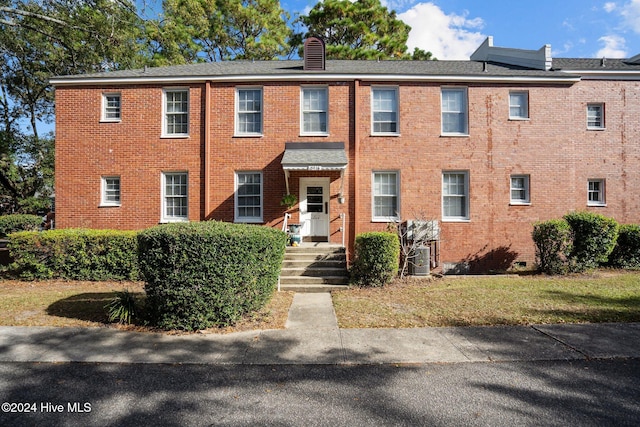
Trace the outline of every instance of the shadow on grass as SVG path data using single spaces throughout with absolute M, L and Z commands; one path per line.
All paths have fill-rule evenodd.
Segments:
M 636 295 L 623 297 L 608 297 L 596 295 L 571 293 L 572 292 L 554 291 L 547 291 L 546 294 L 550 300 L 558 301 L 571 308 L 540 310 L 532 310 L 532 312 L 563 318 L 566 322 L 589 322 L 593 323 L 612 322 L 640 322 L 640 295 Z
M 47 307 L 46 312 L 48 315 L 94 322 L 105 323 L 109 323 L 106 306 L 115 297 L 115 292 L 104 292 L 102 293 L 84 293 L 71 296 L 54 302 Z M 136 304 L 139 308 L 144 299 L 144 293 L 134 293 L 136 300 Z

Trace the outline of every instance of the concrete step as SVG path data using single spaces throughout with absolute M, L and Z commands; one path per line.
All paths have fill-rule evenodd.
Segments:
M 325 246 L 321 247 L 311 246 L 303 246 L 305 245 L 296 247 L 288 246 L 287 245 L 285 253 L 287 254 L 289 253 L 302 254 L 306 253 L 327 254 L 345 254 L 345 248 L 338 246 Z
M 348 285 L 338 285 L 316 284 L 306 284 L 281 284 L 280 291 L 290 291 L 302 293 L 310 293 L 329 292 L 337 290 L 343 290 L 348 289 Z
M 349 279 L 347 276 L 325 276 L 321 277 L 307 276 L 280 276 L 280 282 L 281 286 L 284 285 L 292 285 L 290 284 L 299 285 L 348 285 Z
M 341 268 L 346 270 L 346 260 L 323 260 L 325 259 L 317 260 L 299 260 L 283 260 L 283 268 Z
M 299 276 L 323 277 L 327 276 L 331 277 L 346 276 L 347 272 L 344 267 L 340 268 L 320 267 L 306 267 L 296 268 L 286 267 L 281 269 L 281 277 Z
M 343 252 L 342 254 L 338 253 L 335 254 L 331 253 L 299 253 L 301 254 L 286 253 L 284 259 L 286 261 L 297 261 L 295 260 L 304 261 L 341 261 L 346 263 L 346 256 Z

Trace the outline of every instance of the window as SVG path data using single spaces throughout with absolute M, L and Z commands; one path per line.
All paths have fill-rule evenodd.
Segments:
M 120 177 L 116 176 L 110 176 L 106 177 L 102 177 L 101 182 L 101 206 L 120 206 L 121 200 Z
M 529 175 L 512 175 L 510 181 L 510 196 L 511 204 L 527 204 L 530 202 L 529 193 Z
M 604 108 L 603 104 L 587 104 L 587 129 L 604 129 Z
M 588 179 L 588 206 L 604 206 L 606 202 L 605 201 L 605 179 Z
M 465 88 L 443 88 L 441 92 L 442 130 L 442 134 L 459 135 L 468 135 L 467 110 L 467 93 Z
M 102 116 L 101 120 L 107 122 L 119 122 L 121 119 L 121 97 L 120 93 L 106 93 L 102 95 Z
M 469 220 L 469 187 L 468 183 L 469 179 L 468 172 L 464 171 L 456 171 L 452 172 L 443 172 L 443 185 L 442 189 L 443 201 L 443 220 L 458 221 Z
M 188 136 L 188 90 L 180 89 L 174 90 L 164 90 L 164 136 Z
M 373 172 L 373 221 L 394 221 L 400 219 L 398 202 L 399 186 L 399 181 L 398 172 Z
M 181 172 L 176 173 L 163 173 L 163 207 L 162 222 L 188 221 L 188 177 L 187 173 Z
M 237 102 L 236 135 L 261 135 L 262 131 L 262 89 L 237 89 Z
M 235 215 L 235 221 L 240 222 L 262 222 L 262 172 L 238 172 L 236 175 L 236 181 L 235 204 L 236 208 Z
M 528 96 L 528 92 L 509 92 L 509 119 L 529 119 Z
M 302 134 L 326 134 L 328 129 L 327 124 L 327 109 L 328 104 L 327 99 L 327 88 L 302 88 Z
M 396 134 L 399 132 L 398 127 L 398 92 L 396 88 L 372 88 L 372 134 Z

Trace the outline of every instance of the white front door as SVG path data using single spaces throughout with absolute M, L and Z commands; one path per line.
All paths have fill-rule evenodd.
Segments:
M 330 196 L 329 192 L 330 184 L 329 178 L 300 178 L 300 219 L 302 227 L 301 234 L 304 237 L 310 237 L 312 241 L 328 241 L 329 233 L 329 202 Z

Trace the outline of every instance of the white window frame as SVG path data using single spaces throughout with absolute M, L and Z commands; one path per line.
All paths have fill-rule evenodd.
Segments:
M 587 188 L 587 206 L 606 206 L 606 183 L 605 179 L 588 179 Z M 594 190 L 591 185 L 595 183 L 599 185 L 599 190 Z M 597 200 L 592 200 L 592 195 L 597 193 L 598 195 Z
M 510 175 L 510 203 L 513 205 L 530 205 L 530 175 L 519 174 L 517 175 Z M 514 191 L 519 192 L 524 192 L 524 198 L 514 198 Z M 514 187 L 514 180 L 522 180 L 523 184 L 523 187 Z
M 234 208 L 234 222 L 249 223 L 263 223 L 264 209 L 264 176 L 262 171 L 253 171 L 249 170 L 245 171 L 236 171 L 235 174 Z M 240 175 L 260 175 L 260 194 L 259 192 L 260 203 L 258 207 L 260 208 L 260 216 L 241 216 L 239 212 L 239 179 Z
M 586 108 L 587 120 L 587 130 L 605 130 L 605 108 L 604 103 L 588 103 Z M 590 112 L 591 108 L 597 108 L 600 113 L 595 115 Z
M 529 91 L 509 91 L 509 120 L 529 120 Z M 517 114 L 513 114 L 513 109 L 517 109 Z M 514 102 L 514 98 L 518 99 L 517 103 Z
M 468 88 L 464 87 L 441 87 L 441 134 L 444 136 L 469 136 L 468 99 Z M 444 94 L 447 92 L 453 92 L 462 94 L 462 104 L 460 110 L 449 110 L 444 103 Z M 445 131 L 445 114 L 455 114 L 461 116 L 463 123 L 463 129 L 456 131 Z
M 163 88 L 162 115 L 162 137 L 175 138 L 181 138 L 188 137 L 190 124 L 189 117 L 190 103 L 189 88 L 179 87 L 181 88 Z M 168 105 L 168 94 L 173 94 L 176 93 L 181 93 L 186 94 L 186 111 L 174 112 L 176 111 L 169 112 L 167 107 Z M 186 132 L 175 132 L 173 133 L 169 132 L 169 121 L 168 119 L 169 115 L 176 116 L 180 115 L 186 117 Z
M 120 176 L 111 175 L 109 176 L 101 176 L 101 201 L 100 206 L 121 206 L 121 180 Z M 114 181 L 117 180 L 117 189 L 113 189 L 109 181 Z
M 396 136 L 400 135 L 399 92 L 398 87 L 390 86 L 373 86 L 371 89 L 371 135 L 381 135 Z M 392 109 L 375 109 L 375 98 L 376 92 L 384 92 L 394 92 L 394 97 L 393 99 L 394 105 Z M 376 131 L 376 123 L 395 123 L 396 131 Z M 376 113 L 391 113 L 395 114 L 395 121 L 381 121 L 383 120 L 376 121 L 375 118 Z
M 448 222 L 466 222 L 470 221 L 470 206 L 469 171 L 461 170 L 447 170 L 442 172 L 442 220 Z M 449 175 L 455 175 L 457 176 L 462 175 L 464 179 L 464 194 L 453 194 L 445 193 L 445 176 Z M 456 197 L 463 198 L 463 206 L 465 211 L 465 215 L 457 216 L 447 216 L 445 210 L 445 199 L 449 197 Z
M 300 93 L 300 134 L 303 135 L 326 136 L 329 134 L 329 95 L 327 86 L 302 86 Z M 312 91 L 317 91 L 324 94 L 324 109 L 312 109 L 314 108 L 305 109 L 305 93 L 309 93 Z M 316 114 L 324 114 L 324 119 L 325 129 L 317 131 L 305 131 L 305 115 L 314 115 Z
M 264 96 L 262 87 L 237 87 L 235 93 L 235 123 L 234 128 L 235 130 L 234 135 L 244 137 L 246 136 L 251 137 L 262 136 L 264 125 L 264 104 L 263 100 Z M 240 92 L 244 92 L 247 91 L 259 91 L 259 100 L 260 106 L 259 110 L 245 111 L 240 111 Z M 240 131 L 240 114 L 259 114 L 259 124 L 260 130 L 252 132 Z
M 184 222 L 188 221 L 189 215 L 189 176 L 188 172 L 182 171 L 178 171 L 176 172 L 164 172 L 160 175 L 162 176 L 161 183 L 162 188 L 161 189 L 162 198 L 161 207 L 162 210 L 161 215 L 161 223 L 176 222 Z M 186 180 L 185 186 L 186 190 L 186 194 L 175 195 L 175 194 L 168 195 L 166 190 L 167 188 L 167 178 L 171 176 L 185 176 Z M 166 200 L 170 197 L 184 199 L 186 200 L 186 214 L 182 215 L 171 215 L 167 214 L 168 205 Z
M 120 122 L 122 115 L 122 97 L 120 92 L 108 92 L 102 94 L 101 121 L 102 122 Z M 109 105 L 109 98 L 114 98 L 117 97 L 118 101 L 117 107 Z M 117 117 L 109 117 L 113 114 L 117 115 Z
M 372 171 L 371 180 L 372 185 L 371 190 L 371 206 L 372 222 L 395 222 L 400 220 L 400 172 L 396 170 L 378 170 Z M 395 194 L 391 193 L 385 194 L 377 194 L 376 191 L 375 179 L 377 175 L 395 175 Z M 380 197 L 391 198 L 395 197 L 396 203 L 395 209 L 396 211 L 395 215 L 389 216 L 382 216 L 376 215 L 376 198 Z

